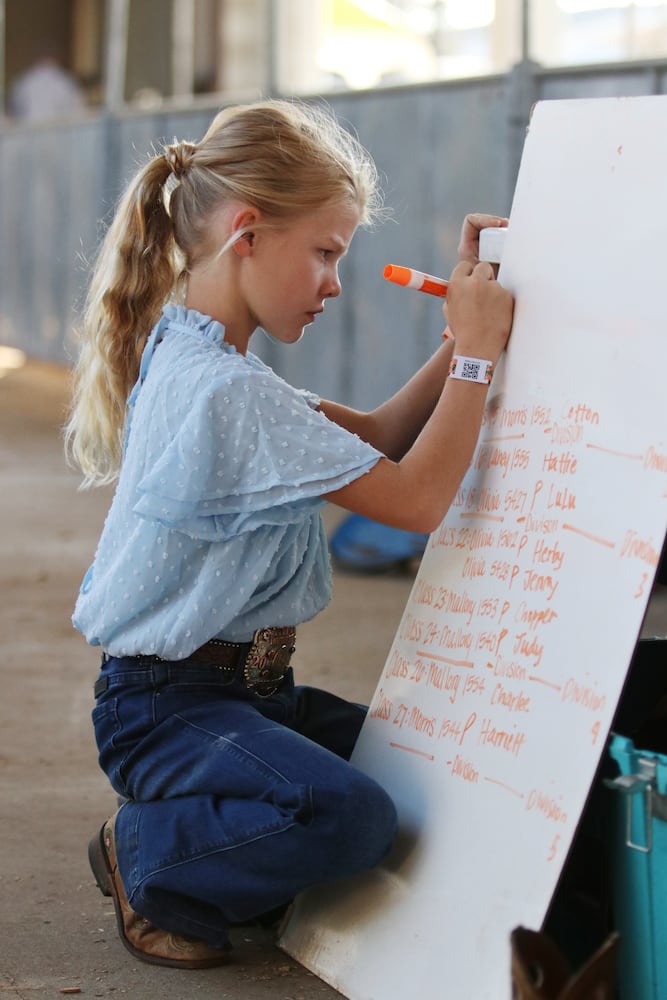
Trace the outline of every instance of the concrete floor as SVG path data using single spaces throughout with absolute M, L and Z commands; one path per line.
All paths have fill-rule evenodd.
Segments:
M 0 699 L 0 997 L 32 999 L 74 990 L 91 997 L 126 995 L 141 1000 L 188 1000 L 192 997 L 255 1000 L 328 1000 L 339 995 L 274 946 L 269 932 L 238 930 L 234 933 L 235 962 L 227 968 L 193 972 L 156 968 L 134 960 L 118 941 L 112 904 L 98 892 L 87 863 L 87 842 L 115 807 L 115 798 L 97 764 L 90 720 L 99 657 L 70 626 L 70 615 L 82 575 L 90 562 L 110 498 L 109 491 L 77 492 L 78 478 L 65 467 L 59 431 L 68 392 L 67 376 L 60 368 L 34 363 L 0 378 L 0 627 L 2 695 Z M 315 622 L 300 628 L 296 665 L 300 681 L 320 685 L 359 702 L 370 699 L 412 584 L 411 576 L 337 577 L 335 601 Z

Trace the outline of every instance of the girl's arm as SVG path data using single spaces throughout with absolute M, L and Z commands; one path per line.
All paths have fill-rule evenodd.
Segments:
M 431 415 L 443 389 L 454 350 L 453 341 L 447 340 L 425 365 L 392 397 L 374 411 L 367 413 L 354 410 L 331 401 L 322 401 L 320 408 L 330 419 L 356 434 L 395 461 L 399 461 L 407 452 Z M 479 213 L 467 215 L 463 222 L 458 249 L 459 259 L 469 261 L 473 266 L 478 262 L 480 230 L 484 228 L 507 226 L 507 218 Z
M 472 459 L 479 432 L 488 390 L 486 385 L 444 377 L 441 369 L 448 352 L 446 344 L 397 396 L 364 419 L 362 414 L 325 404 L 323 410 L 363 437 L 372 429 L 371 442 L 381 441 L 384 435 L 395 438 L 399 415 L 405 416 L 410 401 L 421 414 L 425 403 L 417 397 L 416 387 L 434 389 L 439 377 L 445 383 L 430 415 L 412 443 L 398 460 L 383 458 L 367 473 L 345 487 L 325 495 L 331 502 L 391 526 L 418 532 L 431 532 L 440 524 Z M 449 322 L 456 339 L 456 353 L 496 363 L 506 343 L 511 326 L 513 306 L 512 296 L 496 282 L 490 265 L 461 262 L 453 272 L 447 296 Z M 408 420 L 411 433 L 420 421 Z M 378 428 L 378 414 L 384 410 L 385 418 Z
M 320 408 L 328 418 L 356 434 L 395 461 L 399 461 L 409 449 L 433 412 L 442 392 L 448 373 L 453 351 L 453 341 L 445 342 L 422 368 L 392 397 L 376 409 L 368 413 L 355 410 L 332 401 L 322 400 Z

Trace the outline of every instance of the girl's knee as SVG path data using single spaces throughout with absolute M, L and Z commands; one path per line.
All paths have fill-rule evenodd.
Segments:
M 395 838 L 398 826 L 398 817 L 394 802 L 385 790 L 374 781 L 371 785 L 367 785 L 366 798 L 363 814 L 360 818 L 361 831 L 366 842 L 368 854 L 368 866 L 370 867 L 378 863 L 389 851 Z
M 373 867 L 388 853 L 396 834 L 398 823 L 396 808 L 391 798 L 381 786 L 360 772 L 356 772 L 356 776 L 347 791 L 329 796 L 325 806 L 330 816 L 331 849 L 340 857 L 342 866 L 357 870 Z

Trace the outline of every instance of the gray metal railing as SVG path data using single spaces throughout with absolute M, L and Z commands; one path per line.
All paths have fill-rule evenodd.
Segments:
M 391 392 L 435 349 L 443 323 L 438 300 L 406 292 L 382 281 L 385 263 L 402 263 L 445 276 L 455 263 L 460 223 L 465 212 L 476 210 L 508 214 L 530 110 L 536 100 L 657 94 L 665 92 L 667 61 L 548 71 L 526 61 L 504 76 L 366 92 L 338 93 L 327 98 L 339 116 L 353 127 L 374 156 L 385 181 L 386 200 L 394 216 L 373 233 L 359 232 L 342 266 L 343 296 L 329 307 L 299 345 L 279 348 L 258 332 L 251 346 L 290 381 L 356 406 L 373 406 Z M 198 139 L 218 107 L 212 105 L 195 109 L 93 116 L 69 124 L 3 127 L 0 131 L 0 343 L 22 348 L 29 356 L 67 363 L 75 349 L 73 335 L 86 285 L 88 267 L 104 225 L 126 180 L 155 144 L 177 137 Z

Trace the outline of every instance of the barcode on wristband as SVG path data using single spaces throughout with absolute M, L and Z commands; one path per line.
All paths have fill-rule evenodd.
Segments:
M 457 379 L 489 385 L 491 382 L 494 370 L 494 365 L 491 361 L 467 356 L 453 356 L 450 368 L 450 377 Z
M 462 374 L 463 379 L 478 380 L 479 378 L 482 367 L 482 362 L 471 359 L 465 359 L 462 363 Z

